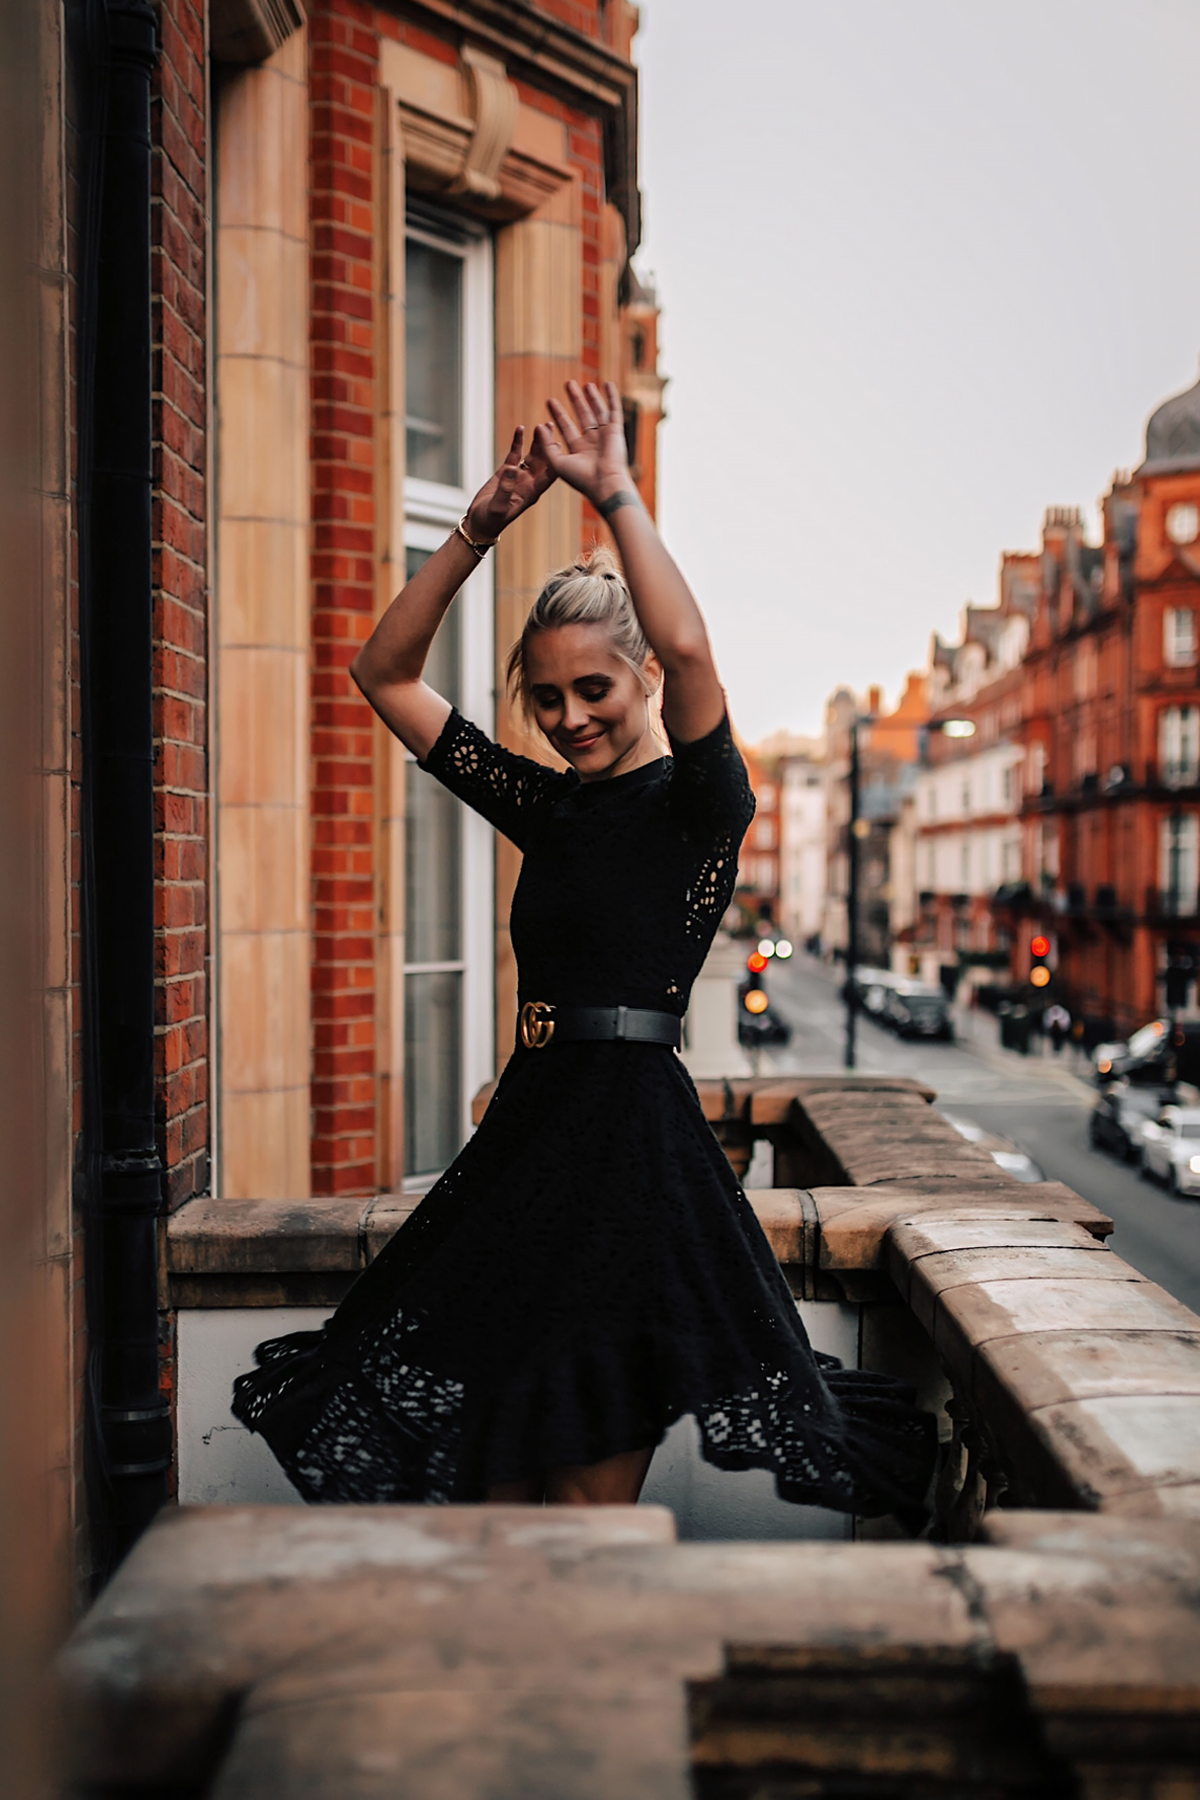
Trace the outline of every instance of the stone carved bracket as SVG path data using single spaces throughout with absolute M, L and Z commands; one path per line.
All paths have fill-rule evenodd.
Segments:
M 450 192 L 474 194 L 489 200 L 499 199 L 502 194 L 500 171 L 512 143 L 517 124 L 519 105 L 517 90 L 509 80 L 503 62 L 467 44 L 461 54 L 473 105 L 475 130 L 466 150 L 460 175 L 450 185 Z
M 306 20 L 302 0 L 210 0 L 210 50 L 214 61 L 245 65 L 260 62 L 275 52 Z

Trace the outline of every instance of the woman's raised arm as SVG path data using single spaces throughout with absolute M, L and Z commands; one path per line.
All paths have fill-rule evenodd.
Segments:
M 502 530 L 538 500 L 555 477 L 536 439 L 527 459 L 523 457 L 524 427 L 517 427 L 506 460 L 474 498 L 462 524 L 420 568 L 392 602 L 350 664 L 350 673 L 365 697 L 393 733 L 421 760 L 429 756 L 450 712 L 450 703 L 421 679 L 433 638 L 452 600 Z
M 608 523 L 616 541 L 638 620 L 664 671 L 663 716 L 670 734 L 680 742 L 691 743 L 715 730 L 726 708 L 703 617 L 692 593 L 642 505 L 629 471 L 620 398 L 615 383 L 606 382 L 604 393 L 594 384 L 567 383 L 566 391 L 574 417 L 555 399 L 548 402 L 558 437 L 542 424 L 534 432 L 535 451 L 556 475 L 585 495 Z

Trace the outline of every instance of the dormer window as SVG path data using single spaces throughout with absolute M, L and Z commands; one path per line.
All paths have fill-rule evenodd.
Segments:
M 1191 608 L 1167 608 L 1164 613 L 1164 661 L 1168 667 L 1190 666 L 1196 662 L 1196 646 L 1195 613 Z

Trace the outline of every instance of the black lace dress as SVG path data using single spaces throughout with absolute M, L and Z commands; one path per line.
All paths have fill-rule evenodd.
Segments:
M 919 1511 L 934 1458 L 934 1425 L 900 1384 L 813 1354 L 777 1262 L 709 1126 L 682 1061 L 665 1045 L 570 1041 L 513 1053 L 477 1133 L 319 1332 L 295 1334 L 260 1346 L 257 1368 L 236 1382 L 234 1413 L 265 1438 L 301 1494 L 316 1502 L 474 1501 L 495 1485 L 657 1444 L 674 1419 L 695 1415 L 706 1459 L 726 1469 L 769 1468 L 783 1498 L 869 1514 Z M 511 919 L 522 1001 L 633 1006 L 684 1014 L 692 985 L 734 891 L 738 852 L 754 803 L 727 721 L 702 740 L 622 776 L 589 784 L 503 750 L 454 712 L 424 766 L 525 852 Z

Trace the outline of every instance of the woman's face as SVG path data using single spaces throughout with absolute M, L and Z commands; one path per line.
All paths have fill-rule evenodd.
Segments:
M 614 651 L 608 631 L 600 624 L 572 624 L 533 633 L 526 644 L 525 669 L 534 718 L 551 745 L 587 781 L 609 777 L 658 758 L 663 753 L 651 731 L 647 691 L 629 664 Z M 647 677 L 653 682 L 658 667 L 651 657 L 646 666 Z

